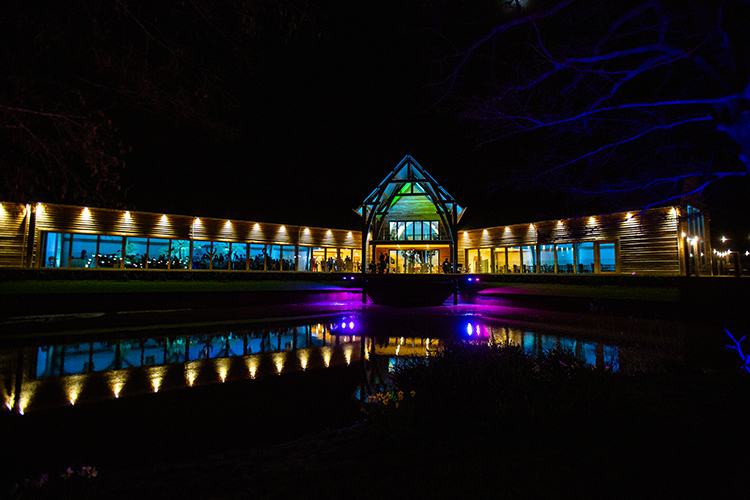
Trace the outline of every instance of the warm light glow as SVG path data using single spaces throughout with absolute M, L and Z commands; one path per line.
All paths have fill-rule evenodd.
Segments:
M 42 202 L 38 202 L 36 206 L 36 212 L 37 216 L 42 214 L 43 212 L 43 205 L 40 203 Z
M 114 396 L 115 398 L 119 398 L 119 395 L 122 389 L 122 384 L 116 383 L 113 390 Z
M 310 229 L 309 228 L 305 228 L 304 231 L 306 233 L 310 233 Z
M 344 352 L 345 357 L 347 366 L 348 365 L 350 365 L 352 354 L 353 348 L 354 347 L 350 344 L 345 347 Z
M 231 225 L 232 225 L 230 220 L 227 220 L 225 224 L 225 227 L 231 227 Z
M 74 391 L 69 394 L 69 401 L 71 405 L 74 405 L 76 400 L 78 396 L 78 393 Z
M 589 223 L 594 224 L 596 221 L 594 217 L 592 215 L 589 219 Z
M 260 228 L 260 227 L 259 223 L 255 223 L 253 227 L 254 230 L 259 230 Z
M 721 239 L 722 243 L 726 242 L 727 240 L 728 239 L 724 236 L 722 236 Z M 684 236 L 684 233 L 683 234 Z
M 326 368 L 330 366 L 331 358 L 331 349 L 330 347 L 326 347 L 322 349 L 323 353 L 323 356 L 324 364 Z
M 299 351 L 298 354 L 300 365 L 303 371 L 305 371 L 309 360 L 309 355 L 307 351 Z
M 483 235 L 487 235 L 488 234 L 488 230 L 486 229 L 483 230 Z
M 278 229 L 281 231 L 286 231 L 285 225 L 284 227 L 283 225 Z
M 284 366 L 286 356 L 285 353 L 277 353 L 273 356 L 275 367 L 276 365 L 277 372 L 279 375 L 282 373 Z
M 350 230 L 347 234 L 347 237 L 352 237 L 352 233 Z
M 88 208 L 89 207 L 84 207 L 84 208 L 82 212 L 82 216 L 87 217 L 87 218 L 90 217 L 90 212 Z
M 562 226 L 563 224 L 562 220 L 558 220 L 557 224 L 558 226 Z
M 510 231 L 510 229 L 507 225 L 505 228 L 505 231 Z
M 681 235 L 682 238 L 685 238 L 686 237 L 686 233 L 684 232 L 682 232 Z
M 326 235 L 328 236 L 332 235 L 332 231 L 330 229 L 326 231 Z
M 246 359 L 246 362 L 251 378 L 255 380 L 258 365 L 258 361 L 257 357 L 250 357 Z
M 167 222 L 167 218 L 166 214 L 163 214 L 160 220 L 161 223 Z M 199 222 L 198 218 L 197 220 L 196 218 L 196 222 Z
M 124 218 L 129 220 L 131 217 L 130 212 L 128 211 L 126 211 L 124 215 Z
M 632 217 L 632 215 L 629 211 L 626 215 L 626 219 L 631 219 Z
M 155 394 L 156 393 L 157 393 L 160 387 L 161 383 L 161 379 L 160 377 L 156 377 L 152 379 L 152 386 Z

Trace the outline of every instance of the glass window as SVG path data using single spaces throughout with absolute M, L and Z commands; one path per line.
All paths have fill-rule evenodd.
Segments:
M 405 223 L 405 226 L 404 239 L 409 241 L 414 239 L 414 222 L 410 221 L 409 221 Z
M 126 242 L 126 247 L 124 267 L 130 269 L 141 269 L 146 268 L 147 255 L 148 251 L 148 239 L 146 238 L 127 237 Z
M 298 256 L 297 255 L 298 263 L 298 270 L 303 271 L 311 271 L 312 247 L 299 247 Z
M 554 245 L 542 245 L 538 248 L 540 249 L 539 258 L 540 268 L 540 272 L 545 273 L 555 273 L 555 264 Z
M 510 247 L 507 249 L 508 269 L 508 273 L 522 273 L 521 247 Z
M 119 236 L 112 236 L 100 235 L 99 238 L 98 263 L 97 267 L 102 268 L 122 268 L 122 252 L 123 238 Z
M 46 234 L 44 250 L 41 265 L 43 267 L 68 267 L 68 259 L 70 234 L 56 233 L 51 232 Z
M 266 266 L 266 270 L 272 270 L 274 271 L 281 270 L 281 247 L 278 245 L 268 245 L 268 261 Z
M 532 246 L 521 246 L 522 260 L 522 272 L 527 273 L 537 273 L 537 263 L 536 246 L 532 245 Z
M 340 249 L 340 253 L 342 260 L 342 267 L 341 272 L 353 272 L 352 249 Z
M 615 247 L 615 243 L 599 243 L 599 252 L 600 272 L 616 272 L 616 264 Z
M 295 257 L 296 254 L 294 246 L 287 246 L 282 246 L 282 269 L 286 271 L 292 271 L 296 270 L 296 266 Z
M 171 259 L 170 266 L 171 269 L 189 269 L 191 256 L 190 244 L 190 240 L 171 240 L 171 254 L 169 254 Z
M 487 248 L 479 249 L 479 273 L 491 273 L 491 249 Z
M 326 265 L 325 248 L 312 248 L 312 255 L 310 264 L 311 271 L 316 272 L 324 272 Z
M 405 231 L 406 227 L 406 223 L 402 221 L 401 221 L 397 223 L 398 230 L 397 228 L 397 240 L 405 240 L 406 238 Z
M 575 246 L 577 266 L 577 271 L 582 274 L 593 273 L 595 269 L 594 250 L 594 242 L 584 242 L 582 243 L 576 243 Z
M 212 242 L 211 263 L 211 269 L 216 270 L 227 270 L 229 267 L 229 243 L 223 242 Z
M 556 245 L 557 261 L 557 272 L 559 273 L 570 274 L 575 272 L 574 264 L 574 257 L 573 244 L 560 244 Z
M 247 244 L 243 243 L 230 243 L 231 265 L 231 270 L 246 270 L 247 266 Z
M 397 227 L 398 223 L 396 222 L 392 221 L 390 222 L 389 223 L 389 238 L 387 239 L 393 240 L 397 240 L 398 238 L 398 229 Z
M 506 248 L 495 248 L 494 251 L 495 255 L 494 256 L 494 267 L 495 265 L 494 273 L 507 273 L 506 262 Z
M 193 248 L 193 264 L 192 268 L 201 270 L 210 269 L 211 255 L 211 242 L 194 241 Z
M 264 270 L 265 268 L 264 264 L 265 256 L 265 245 L 259 244 L 249 244 L 249 258 L 250 270 Z
M 440 239 L 439 230 L 439 226 L 438 221 L 432 221 L 430 222 L 431 228 L 431 239 L 436 240 Z
M 169 269 L 170 249 L 170 239 L 149 238 L 148 258 L 148 269 Z M 189 254 L 189 244 L 188 242 L 186 254 Z
M 361 250 L 353 250 L 353 267 L 352 271 L 355 272 L 361 272 Z
M 94 268 L 96 264 L 96 259 L 95 259 L 97 244 L 97 235 L 72 234 L 71 267 L 76 268 Z

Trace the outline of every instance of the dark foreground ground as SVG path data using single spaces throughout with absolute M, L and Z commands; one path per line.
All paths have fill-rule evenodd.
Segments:
M 606 391 L 596 388 L 594 400 L 571 401 L 567 411 L 540 414 L 528 420 L 496 419 L 473 413 L 471 407 L 454 409 L 462 424 L 445 426 L 440 418 L 415 423 L 405 407 L 370 419 L 351 396 L 358 379 L 356 366 L 322 370 L 310 377 L 273 377 L 252 387 L 253 381 L 164 395 L 157 406 L 137 399 L 118 401 L 118 413 L 106 402 L 91 408 L 73 407 L 51 412 L 18 416 L 2 413 L 3 448 L 11 462 L 4 470 L 4 494 L 21 482 L 15 498 L 385 498 L 715 498 L 747 498 L 747 482 L 750 409 L 750 377 L 738 372 L 682 373 L 605 378 Z M 68 466 L 77 471 L 83 466 L 96 466 L 97 477 L 58 479 Z M 38 479 L 43 472 L 52 478 L 39 490 L 22 479 Z M 79 409 L 89 415 L 83 421 Z
M 15 498 L 217 498 L 301 499 L 318 498 L 748 498 L 747 472 L 750 468 L 750 374 L 740 370 L 739 357 L 717 341 L 705 346 L 707 363 L 680 363 L 658 373 L 635 375 L 604 375 L 594 380 L 595 388 L 574 398 L 556 398 L 557 409 L 517 418 L 486 415 L 446 394 L 446 404 L 454 414 L 448 425 L 441 415 L 422 415 L 416 422 L 406 406 L 377 416 L 365 412 L 353 395 L 361 379 L 360 366 L 342 367 L 98 403 L 24 415 L 0 412 L 6 466 L 1 469 L 0 497 Z M 14 331 L 31 335 L 59 331 L 62 325 L 104 330 L 122 322 L 115 309 L 93 318 L 45 318 L 14 323 L 15 312 L 6 310 L 5 326 L 14 325 Z M 744 311 L 724 302 L 715 309 L 696 299 L 722 329 L 728 306 L 733 311 L 731 329 L 741 337 Z M 167 324 L 173 316 L 204 322 L 202 308 L 154 312 Z M 681 300 L 664 292 L 647 299 L 655 311 Z M 597 295 L 580 292 L 583 310 L 607 298 L 599 287 Z M 285 315 L 296 315 L 295 306 L 264 304 L 261 309 L 280 307 Z M 96 477 L 78 474 L 85 465 L 96 467 Z M 616 320 L 641 325 L 624 310 Z M 49 314 L 51 305 L 23 312 Z M 591 320 L 594 324 L 609 316 L 597 312 Z M 49 476 L 41 487 L 33 485 L 44 473 Z M 223 314 L 231 321 L 234 309 L 225 309 Z M 560 401 L 570 401 L 560 412 Z

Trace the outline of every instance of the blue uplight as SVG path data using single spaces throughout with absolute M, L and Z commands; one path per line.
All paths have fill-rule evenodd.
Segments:
M 466 279 L 470 282 L 474 281 L 473 280 L 473 279 L 474 278 L 470 277 Z
M 352 329 L 354 328 L 354 322 L 350 322 L 349 324 L 349 328 Z
M 341 327 L 343 329 L 347 328 L 346 327 L 346 323 L 344 322 L 342 322 Z
M 470 335 L 474 334 L 473 333 L 473 325 L 470 323 L 468 323 L 467 326 L 467 333 Z

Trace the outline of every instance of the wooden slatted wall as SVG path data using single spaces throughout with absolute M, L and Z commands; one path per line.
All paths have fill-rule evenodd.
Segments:
M 219 219 L 125 211 L 50 204 L 45 204 L 36 210 L 35 245 L 38 254 L 43 232 L 65 232 L 122 236 L 181 239 L 188 240 L 220 241 L 267 244 L 279 244 L 360 249 L 361 245 L 361 233 L 357 231 L 308 227 Z M 0 219 L 0 266 L 20 266 L 24 251 L 23 230 L 25 206 L 5 203 L 7 214 Z
M 458 240 L 458 263 L 464 265 L 465 249 L 593 241 L 613 241 L 617 243 L 619 259 L 619 269 L 620 273 L 655 274 L 680 274 L 680 258 L 678 237 L 679 207 L 665 207 L 647 210 L 631 218 L 628 213 L 620 213 L 554 221 L 548 221 L 465 231 L 460 232 Z
M 11 203 L 0 203 L 0 267 L 22 267 L 25 248 L 25 229 L 27 225 L 26 212 L 26 205 Z

